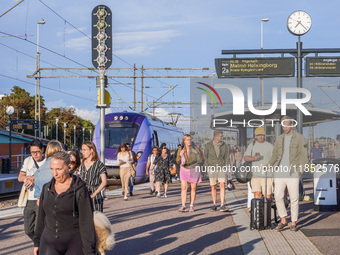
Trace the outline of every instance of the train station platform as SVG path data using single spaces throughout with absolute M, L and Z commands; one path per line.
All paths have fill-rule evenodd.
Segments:
M 149 184 L 135 185 L 134 195 L 124 202 L 121 189 L 106 192 L 108 198 L 104 203 L 104 212 L 112 224 L 112 229 L 115 234 L 116 245 L 112 251 L 107 252 L 107 254 L 254 254 L 339 254 L 340 246 L 340 212 L 313 212 L 313 202 L 305 201 L 300 202 L 300 218 L 298 222 L 299 231 L 293 232 L 288 228 L 279 233 L 275 229 L 260 231 L 249 229 L 249 213 L 246 207 L 247 199 L 247 186 L 243 184 L 236 184 L 236 189 L 232 192 L 227 191 L 227 204 L 230 212 L 209 211 L 212 205 L 209 182 L 205 181 L 198 185 L 195 212 L 188 212 L 182 213 L 178 212 L 180 205 L 180 182 L 174 181 L 169 187 L 168 198 L 158 198 L 149 195 Z M 11 211 L 5 210 L 0 211 L 0 219 L 1 223 L 0 232 L 0 254 L 32 254 L 33 246 L 23 229 L 23 222 L 22 209 L 15 208 Z M 305 187 L 307 194 L 312 192 L 311 183 L 306 183 Z

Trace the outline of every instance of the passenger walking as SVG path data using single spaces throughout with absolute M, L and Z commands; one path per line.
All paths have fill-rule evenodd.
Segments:
M 129 143 L 126 143 L 126 145 L 128 149 L 128 151 L 132 154 L 133 162 L 132 160 L 131 165 L 135 165 L 134 166 L 136 170 L 137 162 L 138 164 L 137 160 L 137 156 L 135 152 L 133 151 L 132 150 Z M 131 174 L 129 181 L 129 195 L 132 196 L 133 196 L 134 177 Z
M 239 168 L 241 166 L 242 158 L 242 156 L 243 158 L 242 153 L 239 147 L 238 146 L 234 147 L 235 149 L 234 155 L 235 161 L 234 166 L 235 164 L 236 168 Z
M 129 182 L 131 174 L 132 169 L 131 168 L 131 164 L 133 160 L 132 154 L 130 153 L 129 152 L 128 148 L 125 143 L 121 143 L 117 151 L 117 161 L 120 167 L 120 169 L 119 173 L 124 194 L 124 200 L 126 201 L 128 200 L 129 186 Z
M 324 152 L 323 147 L 320 146 L 318 141 L 315 141 L 310 153 L 310 162 L 313 163 L 313 160 L 319 158 L 324 157 Z
M 288 225 L 286 217 L 288 216 L 284 202 L 285 188 L 287 187 L 289 194 L 291 206 L 291 223 L 290 230 L 295 231 L 297 230 L 296 224 L 297 224 L 299 209 L 299 178 L 306 164 L 308 163 L 307 152 L 303 135 L 293 130 L 293 123 L 290 116 L 284 116 L 281 120 L 284 133 L 278 137 L 275 143 L 271 158 L 268 165 L 273 166 L 277 164 L 280 170 L 278 173 L 274 171 L 274 179 L 275 189 L 274 189 L 276 204 L 281 221 L 276 229 L 280 231 Z
M 82 164 L 79 169 L 79 173 L 81 178 L 85 182 L 91 197 L 95 210 L 103 212 L 103 203 L 104 199 L 101 190 L 106 187 L 107 183 L 107 174 L 105 166 L 99 159 L 96 147 L 94 143 L 90 141 L 83 142 L 82 148 L 83 160 Z
M 252 173 L 251 186 L 252 191 L 254 194 L 254 198 L 259 198 L 263 195 L 268 197 L 266 198 L 271 198 L 271 194 L 273 193 L 273 184 L 274 180 L 272 171 L 267 172 L 267 194 L 265 194 L 265 186 L 266 184 L 265 179 L 266 171 L 265 167 L 268 163 L 271 158 L 273 149 L 273 145 L 265 140 L 265 130 L 261 127 L 257 127 L 254 132 L 255 137 L 255 141 L 248 146 L 243 159 L 247 162 L 252 162 L 252 166 L 251 169 Z
M 174 162 L 176 169 L 175 181 L 176 180 L 180 180 L 179 175 L 180 177 L 180 166 L 181 165 L 177 164 L 176 159 L 178 152 L 182 150 L 182 145 L 180 144 L 178 144 L 178 146 L 176 150 L 175 149 L 174 158 Z
M 28 198 L 26 206 L 24 209 L 24 228 L 26 235 L 30 237 L 33 240 L 36 228 L 36 224 L 38 216 L 38 211 L 39 209 L 37 203 L 37 198 L 34 197 L 35 185 L 35 179 L 34 174 L 37 170 L 46 160 L 43 156 L 44 149 L 43 148 L 43 144 L 39 140 L 35 140 L 29 143 L 29 148 L 31 155 L 25 159 L 22 167 L 19 174 L 18 179 L 19 182 L 25 182 L 23 184 L 28 191 Z
M 184 144 L 184 148 L 178 153 L 176 157 L 176 161 L 180 166 L 181 194 L 181 199 L 182 205 L 179 211 L 182 212 L 187 212 L 186 205 L 188 185 L 188 181 L 190 184 L 191 191 L 190 194 L 190 205 L 189 212 L 194 212 L 194 202 L 196 197 L 196 193 L 197 183 L 202 182 L 201 176 L 201 172 L 196 170 L 196 166 L 202 163 L 203 160 L 198 150 L 191 147 L 191 137 L 189 134 L 185 134 L 182 140 L 182 144 Z
M 213 140 L 206 144 L 204 151 L 204 163 L 205 169 L 208 169 L 208 172 L 211 189 L 211 192 L 213 203 L 211 210 L 216 211 L 217 209 L 217 184 L 219 184 L 220 190 L 220 206 L 219 211 L 224 212 L 229 211 L 225 204 L 225 182 L 226 182 L 230 166 L 230 149 L 228 145 L 223 142 L 223 132 L 220 130 L 215 130 Z
M 155 145 L 152 149 L 152 153 L 148 158 L 148 160 L 146 166 L 146 174 L 149 175 L 150 189 L 150 195 L 152 195 L 155 191 L 155 184 L 154 186 L 155 178 L 155 172 L 157 168 L 156 165 L 151 171 L 151 167 L 153 164 L 155 159 L 159 156 L 158 149 Z
M 79 168 L 81 164 L 80 155 L 79 151 L 75 149 L 72 149 L 67 152 L 70 155 L 71 163 L 70 173 L 72 174 L 79 175 Z
M 168 149 L 164 146 L 161 151 L 161 155 L 156 158 L 153 163 L 151 167 L 151 171 L 152 170 L 157 166 L 155 172 L 156 190 L 155 194 L 157 197 L 161 197 L 160 190 L 161 183 L 164 183 L 164 191 L 163 198 L 167 198 L 167 195 L 168 185 L 170 181 L 171 177 L 170 171 L 171 165 L 170 158 L 168 154 Z
M 41 165 L 34 175 L 35 177 L 35 186 L 34 197 L 38 199 L 37 200 L 38 206 L 39 204 L 39 200 L 42 190 L 43 185 L 51 180 L 53 176 L 50 170 L 50 162 L 51 156 L 55 153 L 59 151 L 63 151 L 63 147 L 61 143 L 59 141 L 55 140 L 51 140 L 47 145 L 45 153 L 45 157 L 46 159 L 45 163 Z
M 95 231 L 93 219 L 93 209 L 86 185 L 78 176 L 70 175 L 69 170 L 71 161 L 68 152 L 60 151 L 52 155 L 50 162 L 50 170 L 53 176 L 52 180 L 43 186 L 39 210 L 36 234 L 34 238 L 34 254 L 96 254 L 96 246 Z

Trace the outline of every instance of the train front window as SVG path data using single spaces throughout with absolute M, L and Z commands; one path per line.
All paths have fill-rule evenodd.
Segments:
M 130 122 L 119 121 L 115 122 L 105 123 L 105 147 L 108 148 L 118 148 L 121 143 L 130 143 L 131 146 L 133 146 L 135 139 L 136 136 L 139 129 L 139 125 L 133 122 Z

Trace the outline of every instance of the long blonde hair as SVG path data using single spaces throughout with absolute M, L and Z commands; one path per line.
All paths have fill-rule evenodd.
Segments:
M 47 158 L 51 157 L 54 153 L 59 151 L 63 151 L 63 149 L 62 145 L 59 141 L 55 140 L 51 140 L 47 145 L 45 153 L 45 157 Z
M 182 142 L 181 142 L 184 146 L 185 147 L 184 141 L 189 137 L 191 138 L 191 135 L 189 134 L 185 134 L 182 139 Z

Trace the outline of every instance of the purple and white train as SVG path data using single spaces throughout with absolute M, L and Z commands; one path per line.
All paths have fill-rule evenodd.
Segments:
M 119 167 L 117 161 L 117 149 L 121 143 L 130 143 L 132 150 L 137 154 L 138 162 L 136 169 L 136 175 L 135 182 L 138 183 L 144 182 L 149 178 L 146 174 L 146 165 L 148 157 L 151 153 L 152 147 L 156 145 L 159 146 L 164 142 L 171 151 L 175 150 L 182 139 L 183 133 L 181 129 L 167 124 L 160 120 L 151 116 L 143 114 L 131 112 L 118 112 L 105 115 L 105 164 L 109 178 L 119 178 Z M 93 139 L 99 153 L 100 143 L 100 123 L 98 122 L 95 129 Z

